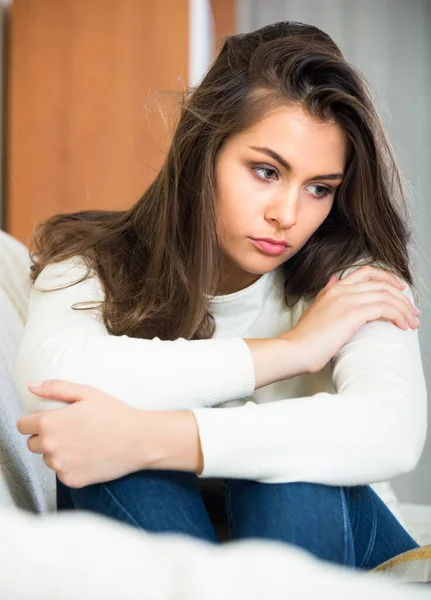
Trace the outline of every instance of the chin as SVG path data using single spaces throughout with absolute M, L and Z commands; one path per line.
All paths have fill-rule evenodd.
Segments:
M 238 265 L 242 270 L 251 275 L 261 275 L 273 271 L 286 261 L 281 262 L 274 259 L 269 258 L 267 259 L 251 261 L 247 263 L 238 261 Z

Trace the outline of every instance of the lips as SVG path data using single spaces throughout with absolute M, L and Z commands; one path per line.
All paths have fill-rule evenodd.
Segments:
M 287 242 L 268 239 L 251 239 L 251 242 L 260 250 L 266 254 L 271 255 L 279 255 L 286 251 L 290 247 Z

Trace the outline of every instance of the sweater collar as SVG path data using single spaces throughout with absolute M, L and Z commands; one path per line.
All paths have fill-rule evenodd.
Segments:
M 270 290 L 274 285 L 278 278 L 282 276 L 282 272 L 279 268 L 270 272 L 263 274 L 257 281 L 243 289 L 233 293 L 229 294 L 212 297 L 210 301 L 210 309 L 212 314 L 216 317 L 234 313 L 238 314 L 238 311 L 249 311 L 253 312 L 261 307 Z

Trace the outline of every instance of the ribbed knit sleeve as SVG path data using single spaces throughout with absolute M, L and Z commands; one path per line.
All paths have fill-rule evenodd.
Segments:
M 209 406 L 248 396 L 254 391 L 254 369 L 251 354 L 247 345 L 241 338 L 217 339 L 190 341 L 183 339 L 172 341 L 151 340 L 109 335 L 100 318 L 99 309 L 73 310 L 72 305 L 89 302 L 99 302 L 104 296 L 99 280 L 94 276 L 72 285 L 87 275 L 87 267 L 77 258 L 47 266 L 38 278 L 30 297 L 27 324 L 16 362 L 16 383 L 27 409 L 33 412 L 55 405 L 31 394 L 26 387 L 28 381 L 58 378 L 94 386 L 138 408 L 152 410 L 188 409 L 198 406 Z M 40 291 L 54 289 L 63 288 L 56 291 Z
M 377 321 L 364 325 L 338 353 L 332 361 L 334 394 L 322 392 L 309 397 L 301 397 L 260 404 L 249 401 L 242 407 L 209 409 L 199 408 L 193 410 L 198 423 L 204 459 L 203 477 L 220 477 L 243 478 L 268 482 L 289 482 L 300 481 L 334 485 L 351 485 L 366 484 L 386 480 L 413 469 L 421 455 L 426 435 L 427 413 L 427 399 L 417 331 L 412 330 L 404 331 L 389 322 Z M 411 292 L 405 294 L 411 299 Z

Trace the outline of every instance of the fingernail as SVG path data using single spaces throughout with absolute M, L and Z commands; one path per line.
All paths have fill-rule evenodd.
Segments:
M 27 386 L 34 389 L 41 388 L 44 382 L 36 380 L 33 380 L 28 382 Z

